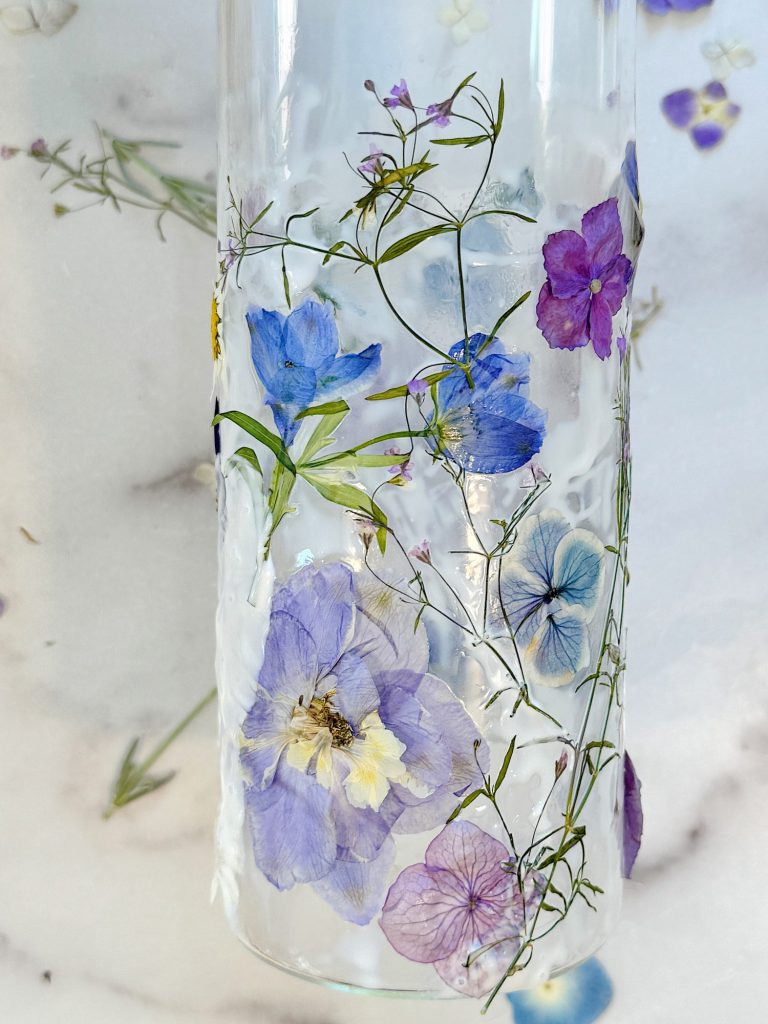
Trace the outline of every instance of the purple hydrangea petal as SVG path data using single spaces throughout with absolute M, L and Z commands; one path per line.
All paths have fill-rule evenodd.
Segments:
M 343 919 L 360 926 L 368 925 L 381 907 L 390 873 L 395 859 L 395 844 L 389 838 L 383 845 L 379 854 L 374 860 L 363 862 L 351 860 L 339 860 L 327 875 L 313 883 L 313 888 Z
M 669 121 L 677 127 L 684 129 L 688 128 L 699 111 L 699 100 L 696 92 L 692 89 L 688 88 L 672 92 L 664 97 L 661 104 L 663 112 Z
M 338 563 L 320 567 L 309 566 L 292 575 L 286 583 L 277 591 L 273 600 L 273 611 L 285 611 L 302 624 L 317 646 L 318 668 L 320 672 L 328 671 L 336 662 L 350 639 L 354 626 L 354 593 L 352 573 L 347 566 Z
M 479 913 L 485 913 L 492 907 L 498 909 L 509 906 L 511 895 L 511 875 L 501 867 L 510 860 L 510 853 L 503 844 L 471 822 L 460 820 L 447 825 L 428 846 L 425 855 L 425 865 L 430 869 L 442 869 L 453 873 L 465 880 L 474 897 L 483 900 L 487 907 Z M 492 925 L 481 923 L 476 929 L 478 937 L 483 941 Z M 485 920 L 491 921 L 493 916 L 489 914 Z
M 623 235 L 617 199 L 611 198 L 589 210 L 582 218 L 582 231 L 589 255 L 589 279 L 601 277 L 603 270 L 612 263 L 621 254 L 623 246 Z M 557 289 L 553 287 L 553 294 L 558 295 Z
M 613 318 L 609 304 L 601 293 L 593 296 L 590 308 L 589 325 L 590 338 L 595 352 L 602 361 L 610 355 L 613 336 Z
M 352 652 L 346 652 L 338 661 L 325 681 L 330 689 L 335 690 L 335 702 L 346 721 L 357 731 L 364 718 L 379 707 L 380 700 L 378 691 L 365 661 Z
M 557 298 L 567 298 L 575 295 L 588 287 L 590 280 L 590 259 L 586 241 L 576 231 L 564 230 L 549 235 L 543 247 L 544 264 L 549 280 L 552 292 Z
M 254 858 L 258 867 L 275 887 L 282 890 L 291 888 L 294 884 L 314 881 L 325 876 L 336 863 L 337 845 L 330 791 L 321 786 L 313 776 L 307 775 L 286 764 L 284 758 L 280 763 L 272 785 L 262 792 L 245 787 L 246 814 L 250 828 Z
M 316 645 L 308 630 L 291 614 L 279 610 L 272 613 L 268 635 L 266 640 L 264 656 L 258 679 L 260 685 L 272 698 L 287 697 L 296 702 L 300 696 L 309 699 L 318 671 L 318 653 Z
M 725 136 L 726 130 L 723 125 L 714 121 L 703 121 L 693 127 L 691 131 L 691 136 L 694 143 L 698 148 L 703 150 L 710 149 L 721 143 Z
M 431 869 L 422 863 L 404 869 L 390 888 L 381 915 L 380 924 L 388 940 L 398 953 L 413 961 L 421 963 L 432 963 L 451 955 L 471 931 L 471 918 L 465 884 L 450 870 Z
M 570 298 L 561 299 L 554 296 L 548 280 L 542 287 L 536 309 L 538 326 L 551 348 L 573 349 L 586 346 L 589 342 L 588 321 L 590 302 L 590 292 L 586 290 Z
M 495 933 L 491 933 L 482 943 L 477 939 L 465 946 L 461 946 L 450 956 L 434 963 L 435 970 L 445 983 L 454 990 L 469 997 L 478 998 L 490 992 L 504 975 L 513 961 L 520 947 L 520 940 L 516 935 L 509 935 L 514 929 L 508 926 L 505 930 L 503 922 Z M 468 968 L 465 966 L 468 956 L 489 942 L 498 942 L 474 960 Z M 507 941 L 498 941 L 506 938 L 510 936 Z
M 611 314 L 615 314 L 619 309 L 628 289 L 628 283 L 632 273 L 632 264 L 626 256 L 620 255 L 614 262 L 609 271 L 601 277 L 602 288 L 600 294 L 609 307 Z
M 641 783 L 629 754 L 625 752 L 623 763 L 624 789 L 623 820 L 623 873 L 626 878 L 630 877 L 640 849 L 643 830 L 644 819 L 641 796 Z

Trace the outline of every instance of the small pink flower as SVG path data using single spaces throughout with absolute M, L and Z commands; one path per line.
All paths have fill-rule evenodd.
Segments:
M 369 149 L 369 156 L 359 165 L 358 170 L 362 173 L 373 174 L 382 172 L 383 168 L 382 163 L 383 151 L 371 142 Z
M 534 461 L 529 464 L 526 471 L 526 475 L 520 485 L 521 487 L 530 489 L 535 487 L 544 482 L 548 482 L 550 478 L 540 465 L 539 463 Z
M 566 749 L 564 749 L 555 764 L 555 779 L 559 779 L 566 770 L 568 763 L 568 753 Z
M 39 157 L 45 156 L 48 152 L 47 142 L 42 138 L 38 138 L 31 143 L 29 149 L 30 156 Z
M 419 378 L 415 378 L 408 382 L 407 386 L 409 394 L 418 401 L 422 400 L 428 389 L 429 385 L 426 380 Z
M 417 545 L 409 551 L 409 556 L 425 564 L 432 565 L 429 541 L 424 540 L 419 544 Z
M 13 159 L 20 151 L 18 147 L 4 145 L 0 147 L 0 159 L 5 160 Z
M 395 480 L 390 481 L 393 483 L 397 482 L 401 485 L 406 481 L 412 481 L 412 462 L 406 457 L 402 462 L 389 467 L 389 473 L 394 477 L 402 477 L 401 481 Z M 404 454 L 396 446 L 385 450 L 385 455 L 398 456 Z

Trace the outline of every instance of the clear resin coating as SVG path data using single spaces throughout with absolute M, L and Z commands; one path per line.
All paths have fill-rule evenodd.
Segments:
M 363 0 L 222 3 L 220 272 L 213 307 L 221 525 L 219 640 L 223 788 L 218 875 L 228 914 L 243 942 L 279 966 L 311 978 L 357 989 L 492 1000 L 502 988 L 531 986 L 585 959 L 603 942 L 619 912 L 624 854 L 622 725 L 626 564 L 630 484 L 629 438 L 630 294 L 641 234 L 633 129 L 633 0 L 498 0 L 371 3 Z

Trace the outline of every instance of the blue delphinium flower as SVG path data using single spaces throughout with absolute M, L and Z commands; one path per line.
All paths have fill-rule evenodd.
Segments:
M 522 467 L 542 448 L 547 414 L 527 398 L 530 379 L 530 356 L 526 354 L 506 355 L 499 340 L 483 334 L 475 334 L 468 340 L 473 388 L 462 369 L 458 367 L 439 382 L 434 424 L 438 446 L 450 459 L 469 472 L 485 474 L 507 473 Z M 456 359 L 464 359 L 466 342 L 462 341 L 453 346 L 449 354 Z
M 613 995 L 613 985 L 605 970 L 596 958 L 592 958 L 576 968 L 533 989 L 508 994 L 507 998 L 513 1009 L 513 1024 L 592 1024 L 600 1018 L 611 1002 Z
M 560 686 L 569 683 L 589 662 L 588 624 L 594 616 L 602 592 L 604 572 L 604 546 L 594 534 L 584 529 L 574 529 L 557 510 L 549 509 L 541 513 L 527 517 L 520 528 L 512 553 L 506 561 L 501 583 L 501 597 L 504 619 L 515 632 L 515 638 L 528 666 L 529 677 L 533 682 L 550 686 Z
M 308 299 L 287 316 L 261 308 L 253 308 L 245 315 L 251 338 L 251 356 L 256 373 L 266 392 L 265 401 L 272 409 L 276 425 L 285 445 L 292 444 L 300 425 L 294 418 L 315 402 L 359 390 L 376 374 L 380 366 L 381 346 L 373 343 L 359 353 L 339 355 L 339 339 L 331 305 Z

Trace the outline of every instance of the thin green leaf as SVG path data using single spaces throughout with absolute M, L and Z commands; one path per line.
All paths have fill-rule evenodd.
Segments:
M 429 239 L 436 236 L 450 232 L 455 232 L 456 228 L 452 225 L 439 225 L 408 235 L 389 246 L 376 262 L 378 264 L 386 263 L 403 255 Z
M 282 246 L 281 253 L 281 270 L 283 283 L 284 293 L 287 305 L 290 309 L 292 307 L 289 278 L 288 278 L 285 255 L 285 246 Z
M 446 146 L 463 146 L 466 148 L 471 148 L 486 142 L 492 141 L 490 135 L 481 135 L 466 137 L 444 138 L 437 138 L 429 140 L 431 144 Z
M 493 787 L 493 794 L 496 794 L 506 778 L 515 749 L 516 743 L 516 736 L 512 738 L 507 750 L 495 783 Z
M 342 241 L 337 242 L 329 248 L 322 262 L 323 267 L 327 264 L 337 252 L 339 252 L 347 243 L 343 239 Z
M 404 397 L 409 394 L 408 385 L 402 385 L 366 397 L 366 401 L 381 401 Z M 423 378 L 429 385 L 436 383 L 453 373 L 454 369 L 448 369 L 431 374 Z
M 348 414 L 348 407 L 337 412 L 331 412 L 324 415 L 311 435 L 299 460 L 299 465 L 306 469 L 318 453 L 333 442 L 335 431 Z
M 402 196 L 396 205 L 384 219 L 382 227 L 389 225 L 405 209 L 413 194 L 414 190 L 414 186 L 409 186 L 404 191 Z
M 349 411 L 349 405 L 342 399 L 326 403 L 317 406 L 311 407 L 299 413 L 294 419 L 301 420 L 308 417 L 317 416 L 324 416 Z
M 331 502 L 353 511 L 362 511 L 372 518 L 379 528 L 377 532 L 378 543 L 383 552 L 386 546 L 386 535 L 387 517 L 381 509 L 363 489 L 353 484 L 338 481 L 330 478 L 320 471 L 302 468 L 300 474 L 322 497 Z
M 308 218 L 319 210 L 319 206 L 304 212 L 295 214 L 288 217 L 285 227 L 287 236 L 291 223 L 295 220 Z
M 469 794 L 454 810 L 445 823 L 448 824 L 455 820 L 461 812 L 471 805 L 476 800 L 481 796 L 486 795 L 484 789 L 477 789 Z
M 516 218 L 527 223 L 533 224 L 537 223 L 536 219 L 529 216 L 513 210 L 494 208 L 495 209 L 484 210 L 476 213 L 467 218 L 466 224 L 476 219 L 492 215 L 509 216 Z
M 483 351 L 493 340 L 508 318 L 519 308 L 524 304 L 531 295 L 531 290 L 521 296 L 513 305 L 504 312 L 494 325 L 486 340 L 478 350 L 477 355 L 479 357 Z
M 231 421 L 271 450 L 276 457 L 289 472 L 295 474 L 296 469 L 281 439 L 266 428 L 256 420 L 244 413 L 237 411 L 230 411 L 218 414 L 213 420 L 213 426 L 225 420 Z
M 263 471 L 257 456 L 253 449 L 248 447 L 242 447 L 235 451 L 232 457 L 240 457 L 254 468 L 259 474 L 263 476 Z
M 502 78 L 500 84 L 496 122 L 494 126 L 496 137 L 500 134 L 504 118 L 505 106 L 505 95 L 504 82 Z
M 382 186 L 386 187 L 397 182 L 406 180 L 424 173 L 432 169 L 438 165 L 430 163 L 426 159 L 404 167 L 395 169 L 382 176 L 378 185 L 380 191 Z

